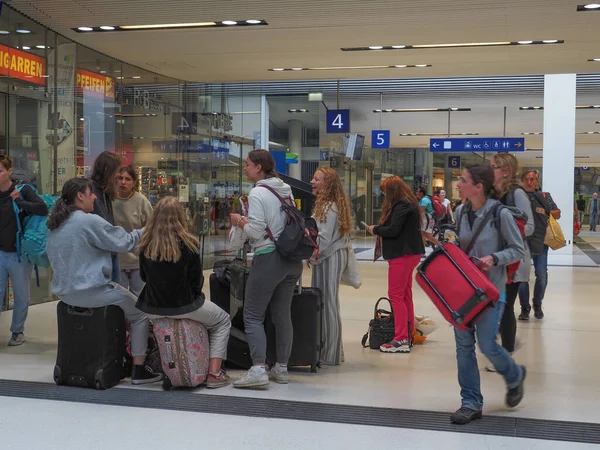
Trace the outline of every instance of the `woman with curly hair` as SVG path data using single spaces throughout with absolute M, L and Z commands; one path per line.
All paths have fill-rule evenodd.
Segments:
M 324 318 L 322 322 L 323 347 L 321 351 L 321 360 L 322 364 L 337 365 L 344 361 L 342 337 L 342 324 L 340 312 L 339 290 L 342 274 L 346 266 L 348 257 L 347 250 L 350 245 L 351 217 L 349 201 L 340 178 L 336 171 L 330 168 L 323 167 L 316 171 L 311 182 L 313 194 L 317 197 L 313 212 L 313 216 L 317 222 L 319 230 L 319 254 L 312 257 L 312 286 L 320 289 L 323 293 L 324 307 Z

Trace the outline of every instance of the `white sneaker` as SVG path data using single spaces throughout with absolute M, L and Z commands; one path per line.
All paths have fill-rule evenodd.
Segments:
M 289 378 L 287 368 L 283 369 L 277 362 L 271 369 L 268 373 L 268 378 L 273 381 L 279 384 L 289 384 Z
M 388 343 L 384 344 L 380 346 L 380 351 L 387 353 L 410 353 L 411 350 L 409 341 L 405 340 L 397 341 L 393 340 Z
M 253 366 L 245 373 L 243 377 L 233 383 L 234 388 L 263 388 L 268 387 L 269 383 L 269 378 L 265 367 L 261 366 Z
M 25 338 L 24 333 L 12 333 L 11 339 L 9 341 L 7 345 L 10 346 L 18 346 L 24 343 L 25 342 Z

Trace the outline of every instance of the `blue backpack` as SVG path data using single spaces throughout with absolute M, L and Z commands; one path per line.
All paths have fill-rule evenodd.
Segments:
M 43 268 L 48 268 L 50 265 L 46 251 L 46 246 L 48 237 L 47 216 L 33 215 L 27 216 L 24 220 L 22 225 L 19 216 L 20 212 L 19 208 L 14 201 L 13 206 L 17 219 L 18 230 L 17 235 L 17 252 L 20 263 L 23 256 L 30 263 Z M 40 196 L 47 206 L 49 214 L 51 212 L 58 197 L 51 196 L 46 194 Z M 33 185 L 25 184 L 21 184 L 14 187 L 20 193 L 24 186 L 28 186 L 37 194 L 39 193 Z

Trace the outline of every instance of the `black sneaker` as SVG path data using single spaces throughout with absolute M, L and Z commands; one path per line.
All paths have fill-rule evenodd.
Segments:
M 522 309 L 521 312 L 520 316 L 519 314 L 518 320 L 523 321 L 528 321 L 529 319 L 529 311 Z
M 525 366 L 520 366 L 522 370 L 523 375 L 521 380 L 517 386 L 513 388 L 508 389 L 506 396 L 506 402 L 507 406 L 513 408 L 517 406 L 521 401 L 524 395 L 524 383 L 526 376 L 526 370 Z
M 163 374 L 158 374 L 153 371 L 149 366 L 145 365 L 134 365 L 131 380 L 132 385 L 139 385 L 152 383 L 162 381 L 163 379 Z
M 534 315 L 536 319 L 542 319 L 544 318 L 544 314 L 541 308 L 540 306 L 540 308 L 536 308 L 534 311 Z
M 471 408 L 461 407 L 454 413 L 452 415 L 450 419 L 452 423 L 463 425 L 468 423 L 474 420 L 481 419 L 482 417 L 482 412 L 470 409 Z

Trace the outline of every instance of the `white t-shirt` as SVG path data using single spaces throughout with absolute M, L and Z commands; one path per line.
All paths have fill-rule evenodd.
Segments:
M 451 201 L 449 199 L 445 198 L 442 203 L 445 208 L 446 208 L 446 211 L 448 214 L 451 208 Z

